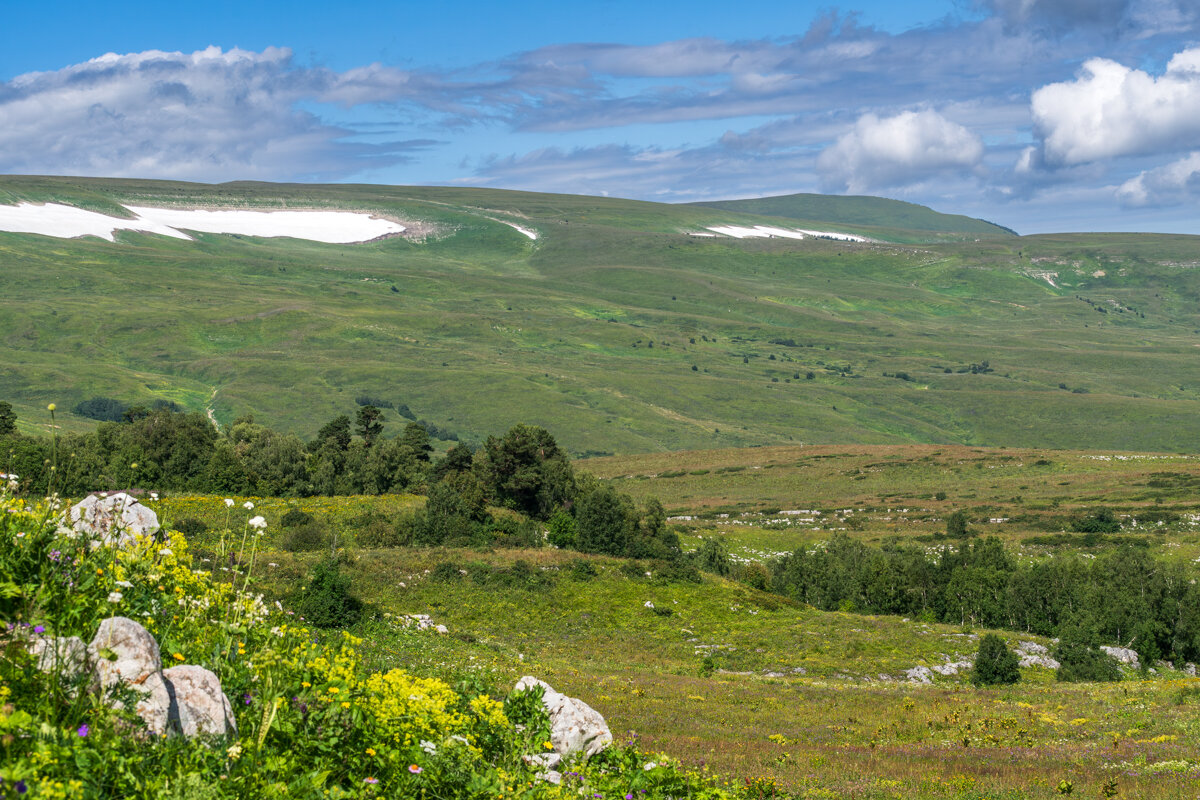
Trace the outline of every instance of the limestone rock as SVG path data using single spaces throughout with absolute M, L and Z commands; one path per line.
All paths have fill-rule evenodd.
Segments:
M 95 683 L 104 698 L 118 708 L 123 706 L 121 699 L 113 697 L 122 687 L 129 686 L 142 697 L 135 706 L 135 711 L 145 722 L 148 729 L 157 734 L 168 733 L 171 719 L 179 715 L 173 708 L 173 693 L 162 675 L 160 652 L 156 640 L 142 625 L 124 616 L 102 620 L 96 635 L 88 647 L 88 656 L 93 668 Z
M 928 684 L 932 683 L 932 671 L 927 667 L 921 665 L 905 671 L 905 676 L 910 683 Z
M 1128 665 L 1134 668 L 1139 668 L 1139 657 L 1137 652 L 1131 649 L 1118 647 L 1106 646 L 1101 646 L 1099 649 L 1122 664 Z
M 972 659 L 965 659 L 957 661 L 949 661 L 943 665 L 931 667 L 932 671 L 945 676 L 957 675 L 961 671 L 968 671 L 972 669 L 974 664 Z
M 543 703 L 547 710 L 551 724 L 551 742 L 555 752 L 563 758 L 576 753 L 582 753 L 586 756 L 595 755 L 612 743 L 613 737 L 603 717 L 581 700 L 564 695 L 553 689 L 550 685 L 531 676 L 525 676 L 518 681 L 514 688 L 518 693 L 540 685 L 544 690 Z
M 1019 666 L 1023 668 L 1040 667 L 1055 670 L 1059 669 L 1061 665 L 1058 661 L 1048 655 L 1048 650 L 1045 646 L 1029 641 L 1020 641 L 1018 646 L 1014 651 L 1019 658 Z
M 219 678 L 212 672 L 202 667 L 193 665 L 179 665 L 166 670 L 161 674 L 173 690 L 176 712 L 176 723 L 183 736 L 236 734 L 237 730 L 231 703 L 222 690 Z
M 102 542 L 123 547 L 140 537 L 150 535 L 159 530 L 159 523 L 155 512 L 141 504 L 137 499 L 125 493 L 117 493 L 105 497 L 91 495 L 70 509 L 70 522 L 75 531 L 94 536 Z
M 86 671 L 88 666 L 88 650 L 81 638 L 76 636 L 64 637 L 47 637 L 36 637 L 29 645 L 29 652 L 36 657 L 38 668 L 44 672 L 58 672 L 65 680 L 70 681 Z

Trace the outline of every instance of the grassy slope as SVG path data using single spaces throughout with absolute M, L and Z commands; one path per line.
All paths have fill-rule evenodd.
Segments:
M 206 186 L 157 182 L 3 178 L 0 199 L 60 200 L 98 208 L 116 201 L 270 207 L 339 207 L 381 212 L 433 230 L 423 242 L 398 239 L 350 246 L 205 234 L 195 244 L 126 232 L 117 244 L 0 233 L 0 272 L 7 289 L 0 301 L 0 396 L 14 403 L 27 430 L 41 425 L 48 401 L 65 408 L 96 394 L 143 401 L 166 397 L 197 411 L 210 405 L 223 423 L 243 413 L 306 435 L 366 394 L 408 404 L 420 416 L 474 439 L 521 421 L 545 425 L 574 452 L 630 452 L 806 442 L 955 442 L 971 444 L 1175 450 L 1200 436 L 1200 369 L 1195 362 L 1200 246 L 1193 237 L 1117 235 L 1008 238 L 940 245 L 853 245 L 820 241 L 701 239 L 685 234 L 709 224 L 764 222 L 763 218 L 698 207 L 579 197 L 447 188 L 241 184 Z M 540 231 L 537 243 L 496 220 L 515 222 Z M 995 372 L 975 375 L 957 370 L 987 360 Z M 60 414 L 63 425 L 83 427 L 91 422 Z M 907 372 L 910 382 L 883 374 Z
M 692 204 L 701 207 L 778 217 L 817 224 L 870 225 L 888 229 L 894 234 L 887 239 L 894 241 L 914 241 L 914 233 L 937 234 L 950 238 L 1013 236 L 1014 231 L 992 223 L 966 216 L 940 213 L 921 205 L 879 197 L 808 194 L 793 194 L 755 199 L 704 202 Z

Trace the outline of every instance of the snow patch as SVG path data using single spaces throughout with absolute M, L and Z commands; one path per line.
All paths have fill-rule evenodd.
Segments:
M 191 240 L 184 230 L 224 234 L 237 234 L 262 237 L 289 237 L 329 243 L 345 244 L 365 241 L 405 231 L 405 226 L 364 213 L 333 211 L 273 211 L 169 209 L 129 206 L 128 210 L 137 215 L 136 219 L 123 219 L 56 203 L 36 204 L 22 203 L 16 206 L 0 205 L 0 231 L 37 234 L 63 238 L 95 236 L 111 242 L 117 230 L 129 230 Z
M 752 228 L 737 226 L 709 226 L 707 230 L 735 238 L 770 238 L 777 237 L 782 238 L 803 239 L 808 237 L 833 239 L 841 241 L 868 242 L 865 237 L 850 234 L 802 229 L 786 229 L 769 226 L 756 225 Z

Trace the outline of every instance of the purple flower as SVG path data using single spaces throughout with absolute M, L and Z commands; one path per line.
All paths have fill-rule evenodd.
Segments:
M 83 724 L 76 730 L 78 737 L 85 738 L 89 735 L 90 729 L 87 724 Z
M 243 696 L 243 700 L 245 705 L 250 705 L 252 701 L 252 695 L 244 692 Z
M 15 784 L 15 788 L 18 794 L 23 795 L 27 792 L 28 788 L 24 781 L 20 780 Z
M 38 625 L 33 629 L 35 634 L 40 634 L 44 633 L 45 629 L 43 625 Z

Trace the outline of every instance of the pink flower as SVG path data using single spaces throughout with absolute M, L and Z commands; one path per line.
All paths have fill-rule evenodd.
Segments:
M 420 766 L 413 764 L 408 766 L 408 771 L 413 774 L 419 774 L 423 772 L 423 770 Z

